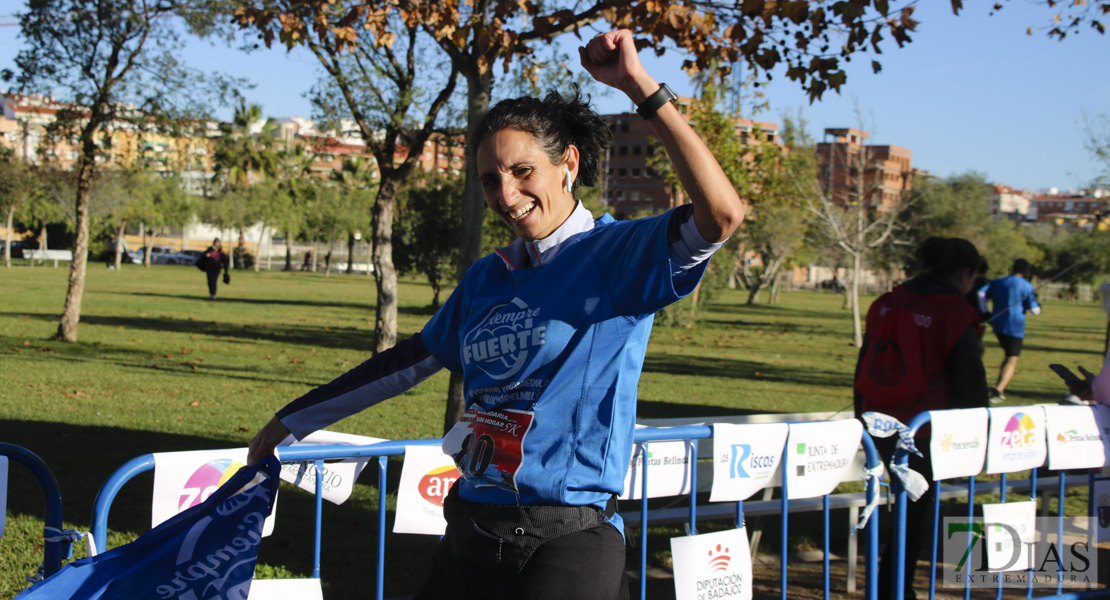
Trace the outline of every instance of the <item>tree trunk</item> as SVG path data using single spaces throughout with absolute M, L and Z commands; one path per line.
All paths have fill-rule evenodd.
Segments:
M 700 280 L 691 294 L 690 321 L 688 327 L 692 328 L 696 325 L 697 309 L 700 298 L 700 291 L 703 281 Z
M 287 231 L 285 237 L 285 246 L 286 250 L 284 271 L 292 271 L 291 237 L 291 233 Z
M 121 269 L 123 248 L 124 244 L 124 234 L 127 220 L 122 218 L 117 230 L 116 241 L 114 251 L 114 268 L 118 271 Z
M 11 247 L 14 213 L 15 207 L 13 206 L 9 207 L 6 221 L 5 256 L 5 267 L 11 269 Z
M 473 149 L 467 143 L 466 154 L 466 179 L 457 274 L 460 281 L 472 264 L 478 260 L 481 249 L 482 229 L 486 204 L 477 176 L 476 157 Z M 483 72 L 477 66 L 463 71 L 468 87 L 468 138 L 472 136 L 480 121 L 489 110 L 492 86 L 492 72 L 487 69 Z M 448 393 L 444 432 L 446 433 L 462 415 L 465 409 L 465 401 L 462 377 L 452 372 Z
M 233 268 L 238 270 L 244 268 L 245 250 L 244 240 L 245 236 L 245 229 L 241 224 L 238 228 L 238 238 L 237 251 L 234 253 Z
M 764 284 L 764 277 L 762 276 L 755 280 L 752 281 L 749 286 L 749 296 L 747 300 L 747 305 L 752 305 L 759 304 L 759 296 Z
M 345 273 L 348 274 L 353 274 L 354 255 L 355 239 L 353 233 L 348 233 L 347 252 L 347 267 Z
M 266 225 L 264 220 L 261 225 L 257 243 L 255 260 L 253 266 L 254 273 L 258 273 L 260 269 L 262 244 L 266 231 Z
M 151 248 L 152 235 L 147 235 L 150 233 L 143 223 L 141 223 L 141 237 L 143 244 L 142 253 L 143 251 L 143 263 L 144 267 L 149 268 L 151 264 L 152 246 Z
M 77 342 L 78 330 L 88 257 L 89 233 L 89 200 L 95 150 L 90 133 L 84 141 L 84 150 L 78 174 L 76 196 L 76 238 L 69 275 L 69 281 L 65 304 L 57 332 L 57 337 L 67 342 Z
M 377 197 L 372 212 L 374 276 L 377 290 L 377 307 L 375 329 L 375 352 L 380 352 L 394 346 L 397 341 L 397 277 L 392 257 L 392 230 L 397 188 L 395 176 L 386 176 L 384 170 Z
M 772 282 L 772 286 L 770 292 L 770 297 L 768 303 L 772 305 L 778 304 L 784 277 L 783 278 L 784 273 L 778 272 Z
M 853 256 L 853 268 L 850 293 L 849 295 L 852 306 L 853 330 L 853 337 L 856 348 L 862 347 L 862 334 L 859 304 L 859 290 L 861 262 L 861 254 L 857 251 Z

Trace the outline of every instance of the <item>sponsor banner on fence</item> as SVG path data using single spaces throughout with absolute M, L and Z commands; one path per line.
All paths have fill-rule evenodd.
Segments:
M 324 462 L 321 480 L 323 498 L 335 504 L 341 504 L 347 500 L 353 490 L 353 486 L 359 475 L 371 457 L 361 457 L 336 461 Z M 301 442 L 290 436 L 280 444 L 295 447 L 333 445 L 368 445 L 384 441 L 385 439 L 321 430 L 308 435 Z M 282 463 L 281 479 L 297 486 L 311 493 L 315 493 L 316 472 L 314 461 L 304 461 L 293 463 Z
M 256 579 L 252 582 L 247 600 L 323 600 L 321 583 L 320 579 Z
M 713 481 L 710 502 L 744 501 L 769 485 L 778 469 L 788 431 L 788 425 L 784 423 L 744 424 L 719 424 L 713 424 Z
M 985 408 L 974 408 L 936 411 L 930 411 L 932 433 L 930 441 L 931 461 L 934 481 L 979 475 L 983 469 L 987 448 L 989 414 Z
M 1045 441 L 1045 414 L 1042 406 L 1026 406 L 1024 407 L 1005 407 L 989 408 L 990 420 L 986 472 L 990 474 L 1007 473 L 1040 467 L 1044 464 L 1047 452 Z
M 852 465 L 859 447 L 863 430 L 861 422 L 855 419 L 790 424 L 785 452 L 788 499 L 796 499 L 822 496 L 832 492 L 841 481 Z
M 750 600 L 752 596 L 752 565 L 748 539 L 745 528 L 741 528 L 699 535 L 671 538 L 671 543 L 676 600 Z
M 1028 569 L 1032 556 L 1030 549 L 1034 544 L 1036 536 L 1035 522 L 1036 516 L 1036 501 L 982 504 L 987 567 L 990 572 L 999 572 Z
M 446 524 L 443 515 L 443 503 L 448 491 L 461 476 L 451 457 L 444 454 L 439 446 L 407 446 L 397 497 L 396 514 L 393 529 L 393 533 L 403 533 L 433 535 L 444 535 Z
M 153 528 L 184 510 L 200 504 L 245 465 L 247 458 L 247 448 L 163 453 L 154 453 L 154 487 L 152 497 L 151 520 Z M 277 496 L 275 491 L 273 512 L 266 519 L 261 535 L 269 536 L 273 529 L 273 523 L 277 510 Z
M 1089 468 L 1100 468 L 1107 464 L 1107 448 L 1104 442 L 1103 423 L 1110 424 L 1107 418 L 1107 408 L 1100 406 L 1069 406 L 1051 405 L 1045 407 L 1048 453 L 1048 465 L 1050 470 L 1059 470 Z
M 0 539 L 4 536 L 5 529 L 6 511 L 8 460 L 7 456 L 0 456 Z
M 691 445 L 685 441 L 663 441 L 634 444 L 628 472 L 625 479 L 624 491 L 619 499 L 642 499 L 643 463 L 646 458 L 648 472 L 647 498 L 682 495 L 690 492 L 690 475 Z

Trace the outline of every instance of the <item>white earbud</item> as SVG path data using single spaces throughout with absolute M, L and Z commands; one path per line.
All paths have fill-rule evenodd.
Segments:
M 564 167 L 564 170 L 566 178 L 566 191 L 572 192 L 572 177 L 571 173 L 568 168 Z

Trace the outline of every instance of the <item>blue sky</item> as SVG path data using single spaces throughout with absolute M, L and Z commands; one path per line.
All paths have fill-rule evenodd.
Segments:
M 1110 38 L 1087 29 L 1060 42 L 1047 38 L 1039 27 L 1049 22 L 1050 10 L 1029 0 L 1010 0 L 999 13 L 989 16 L 989 3 L 969 3 L 959 17 L 952 15 L 948 2 L 937 0 L 921 4 L 914 15 L 921 23 L 910 44 L 900 49 L 890 39 L 884 48 L 882 73 L 872 74 L 868 57 L 860 56 L 848 65 L 848 81 L 839 94 L 831 92 L 812 106 L 799 86 L 778 73 L 773 82 L 763 88 L 771 107 L 754 118 L 780 123 L 782 114 L 796 115 L 800 107 L 812 134 L 819 139 L 825 127 L 858 127 L 860 113 L 874 143 L 899 145 L 913 151 L 913 166 L 945 177 L 975 170 L 996 182 L 1034 191 L 1055 187 L 1064 190 L 1081 188 L 1099 172 L 1099 166 L 1084 148 L 1083 115 L 1110 114 Z M 311 110 L 303 94 L 317 79 L 314 59 L 303 50 L 290 53 L 277 49 L 249 54 L 200 42 L 190 44 L 184 58 L 193 67 L 246 77 L 258 85 L 245 94 L 253 102 L 261 104 L 267 116 L 310 116 Z M 646 51 L 641 54 L 653 75 L 683 95 L 691 95 L 691 87 L 678 67 L 682 58 L 672 53 L 659 60 Z M 20 46 L 18 27 L 0 25 L 0 67 L 9 67 Z M 0 23 L 10 23 L 23 4 L 14 0 L 0 0 Z M 598 98 L 602 112 L 628 111 L 627 101 L 611 96 Z M 1028 26 L 1036 26 L 1033 36 L 1025 34 Z

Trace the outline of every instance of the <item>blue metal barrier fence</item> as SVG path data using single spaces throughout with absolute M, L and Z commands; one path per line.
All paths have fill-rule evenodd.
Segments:
M 43 577 L 48 577 L 60 569 L 63 558 L 69 554 L 70 542 L 59 537 L 63 528 L 62 501 L 58 483 L 53 473 L 41 458 L 24 448 L 6 443 L 0 443 L 0 455 L 5 456 L 29 469 L 37 480 L 44 493 L 45 506 L 44 521 L 44 559 L 41 569 Z
M 388 456 L 403 456 L 406 446 L 440 446 L 442 439 L 384 441 L 366 446 L 335 445 L 329 446 L 291 446 L 278 448 L 278 458 L 283 462 L 314 461 L 318 474 L 322 473 L 324 460 L 354 458 L 377 458 L 378 472 L 378 533 L 376 543 L 376 577 L 375 598 L 381 600 L 384 596 L 384 568 L 386 525 L 386 481 Z M 634 442 L 645 444 L 640 451 L 647 452 L 647 443 L 662 441 L 687 441 L 691 446 L 689 470 L 689 521 L 685 524 L 691 536 L 696 534 L 697 512 L 697 441 L 712 438 L 714 429 L 709 425 L 660 428 L 642 428 L 635 431 Z M 93 533 L 98 543 L 98 551 L 105 550 L 107 523 L 112 502 L 124 484 L 135 476 L 154 468 L 154 456 L 149 454 L 132 459 L 115 472 L 103 485 L 95 501 L 93 515 Z M 639 524 L 640 598 L 646 598 L 647 546 L 650 514 L 647 495 L 648 461 L 642 460 L 642 468 Z M 868 523 L 865 562 L 866 600 L 875 600 L 877 592 L 878 511 L 874 511 Z M 787 462 L 784 458 L 781 462 L 783 484 L 781 492 L 781 562 L 780 583 L 782 600 L 788 599 L 788 526 L 789 504 L 785 470 Z M 316 478 L 316 491 L 313 578 L 320 578 L 320 558 L 322 499 L 322 476 Z M 825 495 L 823 507 L 824 599 L 830 598 L 830 574 L 829 497 Z M 880 465 L 880 458 L 869 435 L 865 431 L 861 441 L 868 470 Z M 736 524 L 741 527 L 744 523 L 743 502 L 736 502 Z M 876 481 L 867 479 L 867 498 L 879 493 Z
M 907 512 L 908 500 L 906 491 L 896 477 L 892 484 L 892 492 L 895 496 L 895 558 L 892 582 L 894 600 L 905 600 L 905 577 L 912 577 L 917 565 L 906 565 Z M 929 600 L 936 599 L 939 538 L 941 495 L 938 488 L 933 495 L 933 524 L 929 578 Z M 1059 580 L 1055 595 L 1039 597 L 1061 600 L 1095 598 L 1110 598 L 1110 589 L 1105 588 L 1072 593 L 1063 593 L 1063 580 Z M 1053 471 L 1056 475 L 1058 504 L 1057 515 L 1061 517 L 1058 521 L 1057 540 L 1063 540 L 1064 502 L 1067 484 L 1067 471 Z M 967 477 L 968 523 L 970 527 L 974 518 L 976 487 L 976 476 Z M 931 422 L 931 413 L 924 412 L 917 415 L 907 426 L 908 434 L 912 437 L 924 426 Z M 1096 478 L 1095 469 L 1086 469 L 1088 489 L 1088 517 L 1095 504 L 1092 497 Z M 907 467 L 910 452 L 902 446 L 895 451 L 893 463 Z M 1002 473 L 997 487 L 1001 503 L 1007 502 L 1007 474 Z M 1038 469 L 1032 469 L 1029 483 L 1031 498 L 1037 499 Z M 969 599 L 971 595 L 970 578 L 964 578 L 964 599 Z M 1028 577 L 1027 598 L 1033 598 L 1033 577 Z M 998 582 L 997 598 L 1001 600 L 1003 593 L 1003 581 Z M 941 487 L 941 480 L 929 482 L 930 486 Z M 888 593 L 882 593 L 882 597 L 888 597 Z M 1093 549 L 1094 543 L 1087 546 Z M 1047 470 L 1047 465 L 1041 469 Z

